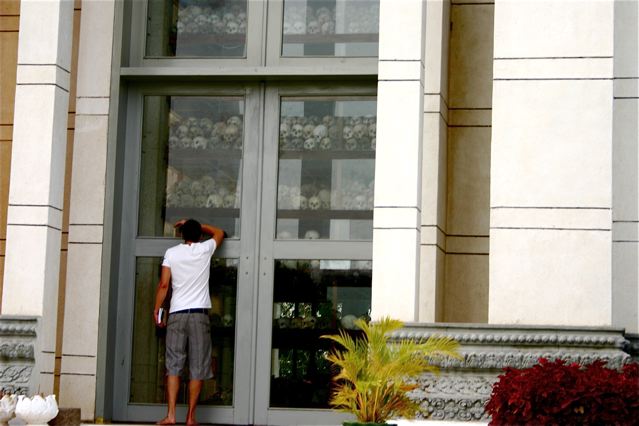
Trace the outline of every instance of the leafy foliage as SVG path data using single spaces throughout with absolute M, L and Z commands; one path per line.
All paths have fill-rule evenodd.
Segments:
M 549 361 L 541 357 L 537 365 L 524 369 L 507 368 L 494 386 L 486 410 L 492 417 L 491 425 L 639 425 L 639 364 L 627 364 L 622 371 L 606 368 L 601 360 L 585 366 L 574 363 L 568 365 L 562 360 Z
M 457 342 L 447 337 L 432 336 L 425 342 L 417 342 L 410 340 L 402 340 L 398 342 L 389 342 L 389 333 L 402 327 L 401 321 L 383 317 L 381 321 L 369 324 L 360 319 L 354 323 L 362 330 L 363 337 L 354 338 L 344 329 L 337 335 L 321 336 L 340 344 L 345 349 L 333 351 L 326 358 L 341 370 L 334 378 L 336 385 L 330 404 L 341 411 L 355 414 L 360 422 L 382 423 L 391 418 L 413 418 L 422 411 L 418 403 L 410 399 L 408 393 L 418 386 L 408 382 L 411 378 L 426 372 L 438 373 L 438 368 L 430 363 L 435 359 L 450 356 L 459 358 Z

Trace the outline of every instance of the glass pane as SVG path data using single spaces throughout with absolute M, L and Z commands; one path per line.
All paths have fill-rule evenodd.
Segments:
M 239 237 L 244 106 L 243 100 L 236 98 L 147 96 L 144 100 L 144 105 L 140 181 L 138 235 L 143 236 L 171 237 L 175 235 L 173 225 L 180 218 L 194 218 L 201 222 L 215 225 L 225 230 L 230 237 Z
M 198 57 L 241 58 L 246 56 L 247 0 L 148 0 L 146 56 L 177 57 Z
M 272 342 L 270 407 L 329 408 L 328 402 L 331 392 L 332 376 L 336 373 L 324 357 L 333 346 L 332 342 L 318 337 L 325 334 L 333 334 L 342 328 L 357 337 L 358 333 L 353 321 L 358 318 L 369 319 L 371 303 L 371 261 L 337 260 L 276 260 L 275 265 L 273 337 Z
M 344 100 L 326 99 L 303 100 L 290 98 L 281 100 L 281 109 L 279 149 L 277 239 L 372 240 L 372 230 L 376 125 L 376 101 L 374 97 Z
M 378 53 L 379 25 L 379 0 L 285 0 L 284 7 L 282 56 L 289 57 L 321 56 L 340 57 L 376 57 Z
M 152 316 L 155 299 L 155 293 L 160 274 L 162 258 L 150 257 L 138 257 L 136 263 L 135 302 L 133 328 L 133 349 L 131 371 L 131 386 L 130 403 L 149 403 L 166 404 L 165 385 L 165 341 L 166 329 L 155 327 Z M 212 307 L 209 313 L 211 324 L 211 334 L 213 345 L 213 369 L 215 377 L 204 382 L 199 402 L 206 405 L 232 405 L 235 337 L 235 315 L 238 260 L 213 258 L 211 263 L 210 282 L 210 291 Z M 188 398 L 188 362 L 178 397 L 178 403 L 186 403 Z

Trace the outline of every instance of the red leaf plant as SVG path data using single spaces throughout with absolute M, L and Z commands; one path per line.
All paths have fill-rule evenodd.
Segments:
M 604 367 L 605 363 L 599 360 L 584 367 L 576 363 L 568 364 L 562 360 L 550 361 L 541 357 L 538 364 L 526 369 L 505 368 L 494 387 L 485 411 L 492 417 L 490 425 L 561 425 L 616 425 L 620 426 L 639 425 L 639 364 L 634 363 L 625 365 L 621 371 Z

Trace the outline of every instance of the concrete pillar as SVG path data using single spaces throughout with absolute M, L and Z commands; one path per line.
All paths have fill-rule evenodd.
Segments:
M 423 98 L 425 2 L 418 0 L 380 0 L 380 11 L 378 108 L 373 245 L 373 264 L 372 315 L 375 319 L 388 314 L 405 321 L 417 321 L 419 316 L 420 285 L 419 276 L 421 193 Z
M 639 333 L 639 167 L 639 2 L 632 0 L 620 0 L 615 3 L 614 98 L 613 139 L 613 211 L 612 272 L 613 326 L 625 328 L 628 332 Z
M 53 381 L 62 217 L 68 100 L 70 83 L 71 48 L 73 21 L 73 0 L 22 0 L 21 5 L 11 171 L 7 225 L 7 238 L 2 309 L 2 314 L 38 316 L 40 320 L 36 350 L 36 366 L 32 375 L 31 392 L 52 393 Z
M 81 408 L 81 419 L 92 420 L 95 416 L 98 343 L 98 315 L 100 311 L 100 295 L 106 181 L 107 141 L 111 83 L 111 74 L 115 5 L 115 1 L 105 0 L 83 2 L 81 15 L 77 86 L 75 132 L 70 203 L 68 256 L 60 387 L 60 405 Z
M 611 282 L 612 216 L 613 52 L 614 2 L 609 0 L 556 1 L 496 0 L 495 5 L 495 28 L 491 181 L 489 322 L 497 324 L 539 324 L 603 326 L 612 324 Z
M 424 109 L 422 139 L 423 140 L 422 165 L 421 214 L 420 277 L 418 320 L 424 322 L 434 322 L 443 320 L 443 300 L 445 271 L 445 245 L 447 190 L 447 135 L 448 113 L 448 50 L 450 10 L 450 0 L 438 0 L 425 2 L 426 14 L 424 52 L 425 73 L 424 78 Z

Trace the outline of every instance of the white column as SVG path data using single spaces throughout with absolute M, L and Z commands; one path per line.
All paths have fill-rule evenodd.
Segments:
M 424 110 L 422 138 L 423 142 L 422 163 L 420 278 L 418 321 L 427 322 L 441 321 L 443 317 L 443 294 L 445 263 L 445 245 L 447 186 L 447 131 L 448 109 L 448 48 L 450 13 L 450 0 L 437 0 L 425 2 L 426 14 L 424 53 L 425 74 L 424 79 Z
M 613 18 L 614 2 L 610 0 L 553 1 L 547 0 L 497 0 L 495 4 L 495 29 L 491 182 L 489 322 L 499 324 L 515 323 L 596 326 L 611 325 L 612 315 L 611 293 L 612 121 L 613 87 Z
M 613 259 L 612 269 L 613 291 L 613 325 L 625 328 L 628 332 L 639 333 L 639 145 L 639 3 L 635 0 L 620 0 L 615 3 L 614 98 L 613 159 Z
M 405 321 L 417 321 L 419 311 L 419 255 L 420 243 L 422 136 L 423 108 L 424 39 L 425 3 L 420 0 L 381 0 L 380 13 L 378 113 L 373 244 L 373 266 L 372 315 L 375 319 L 388 314 Z
M 81 419 L 92 420 L 95 416 L 98 333 L 98 315 L 100 311 L 100 293 L 103 240 L 108 123 L 110 99 L 112 52 L 114 28 L 115 0 L 82 2 L 77 87 L 75 131 L 70 202 L 68 257 L 60 388 L 60 405 L 81 408 Z
M 53 389 L 53 381 L 61 237 L 68 101 L 70 82 L 71 46 L 73 22 L 73 0 L 21 0 L 17 76 L 7 230 L 7 238 L 2 307 L 2 314 L 41 316 L 36 351 L 36 367 L 32 374 L 31 392 L 51 393 Z

